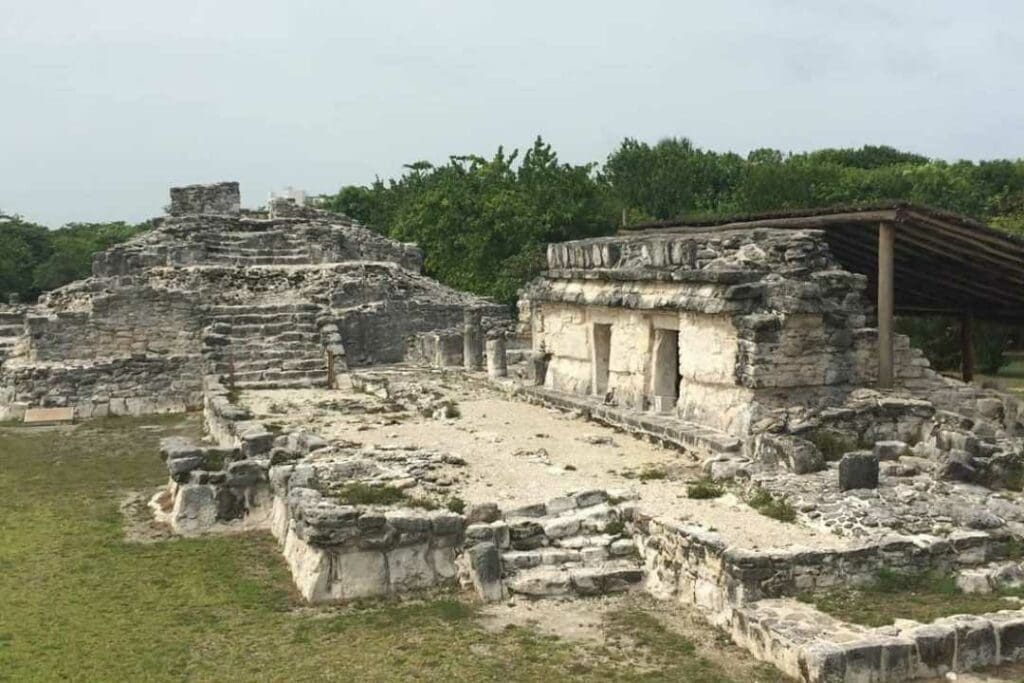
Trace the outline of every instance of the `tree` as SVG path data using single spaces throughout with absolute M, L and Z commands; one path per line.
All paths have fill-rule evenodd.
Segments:
M 546 243 L 610 233 L 614 228 L 614 211 L 591 165 L 562 164 L 553 149 L 539 137 L 521 158 L 518 149 L 508 153 L 501 147 L 489 158 L 473 155 L 451 156 L 446 164 L 436 167 L 424 161 L 409 165 L 401 178 L 385 183 L 379 180 L 369 187 L 343 187 L 337 195 L 325 199 L 323 206 L 341 209 L 353 217 L 373 225 L 392 238 L 419 243 L 426 253 L 425 270 L 432 276 L 453 287 L 512 302 L 519 287 L 543 268 L 543 250 Z

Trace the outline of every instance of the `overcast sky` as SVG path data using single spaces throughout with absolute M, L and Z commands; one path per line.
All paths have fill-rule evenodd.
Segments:
M 400 173 L 402 164 L 421 159 L 443 162 L 450 153 L 490 153 L 500 144 L 523 147 L 541 133 L 567 161 L 603 160 L 624 136 L 654 141 L 667 136 L 688 136 L 699 146 L 743 153 L 764 145 L 794 152 L 821 147 L 886 144 L 945 159 L 1024 156 L 1024 6 L 1019 0 L 754 0 L 648 1 L 332 0 L 0 0 L 0 208 L 54 226 L 73 220 L 137 220 L 161 213 L 170 185 L 237 179 L 246 206 L 262 204 L 271 190 L 293 184 L 315 194 Z

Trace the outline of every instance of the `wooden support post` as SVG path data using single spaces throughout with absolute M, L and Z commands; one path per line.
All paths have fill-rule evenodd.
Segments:
M 962 314 L 960 327 L 961 335 L 962 367 L 962 377 L 963 381 L 968 383 L 972 381 L 974 377 L 975 365 L 975 353 L 973 337 L 974 325 L 973 311 L 968 310 Z
M 894 381 L 894 352 L 893 329 L 894 301 L 894 226 L 886 222 L 879 225 L 877 285 L 878 353 L 878 387 L 883 388 L 892 388 Z

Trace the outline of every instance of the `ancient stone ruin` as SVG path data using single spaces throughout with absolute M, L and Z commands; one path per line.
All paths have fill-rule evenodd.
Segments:
M 70 406 L 78 418 L 201 409 L 204 440 L 166 439 L 161 446 L 170 481 L 150 502 L 156 519 L 183 535 L 263 529 L 275 536 L 301 595 L 312 604 L 396 595 L 440 585 L 461 586 L 489 602 L 580 597 L 637 590 L 692 606 L 740 645 L 800 681 L 893 681 L 936 676 L 1024 660 L 1024 609 L 870 628 L 843 622 L 796 598 L 838 586 L 868 584 L 882 571 L 943 573 L 971 593 L 1024 584 L 1020 550 L 1024 534 L 1024 410 L 1013 396 L 940 375 L 904 336 L 894 335 L 868 292 L 885 284 L 853 267 L 828 231 L 808 226 L 650 230 L 549 246 L 547 270 L 521 292 L 518 322 L 500 305 L 444 287 L 421 274 L 422 255 L 415 246 L 395 243 L 341 216 L 278 199 L 261 212 L 241 210 L 236 183 L 173 189 L 170 211 L 149 233 L 97 256 L 91 278 L 54 291 L 37 303 L 0 309 L 0 412 L 12 419 L 37 406 Z M 755 499 L 786 501 L 789 518 L 766 517 L 756 510 Z M 717 488 L 719 498 L 687 495 L 693 482 Z
M 153 231 L 95 256 L 92 277 L 46 294 L 37 305 L 0 309 L 0 405 L 0 415 L 17 417 L 32 407 L 72 407 L 77 418 L 183 411 L 203 405 L 202 376 L 220 374 L 232 388 L 330 386 L 348 367 L 403 360 L 405 339 L 411 334 L 461 327 L 465 310 L 478 311 L 487 325 L 497 325 L 507 316 L 502 306 L 446 288 L 420 274 L 423 254 L 414 246 L 390 241 L 346 218 L 276 199 L 266 211 L 241 211 L 238 183 L 172 188 L 168 217 L 155 220 Z

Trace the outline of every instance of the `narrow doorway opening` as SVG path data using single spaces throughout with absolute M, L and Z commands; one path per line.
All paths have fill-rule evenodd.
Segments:
M 593 342 L 593 359 L 592 363 L 593 373 L 593 393 L 598 396 L 604 396 L 607 392 L 608 388 L 611 342 L 611 325 L 594 323 L 592 332 Z
M 678 398 L 681 379 L 679 364 L 679 331 L 663 329 L 654 329 L 652 401 L 654 411 L 660 413 L 668 413 L 675 409 Z

